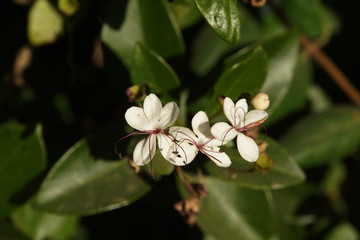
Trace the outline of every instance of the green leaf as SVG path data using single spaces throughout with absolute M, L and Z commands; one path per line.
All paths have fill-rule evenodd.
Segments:
M 165 1 L 133 0 L 128 2 L 125 19 L 121 26 L 117 29 L 115 29 L 108 23 L 103 24 L 101 35 L 103 42 L 128 66 L 130 65 L 131 57 L 136 43 L 141 42 L 164 58 L 180 54 L 184 52 L 184 45 L 179 30 L 172 12 Z
M 77 223 L 77 217 L 73 216 L 51 214 L 38 211 L 33 209 L 30 200 L 28 203 L 17 209 L 13 213 L 11 217 L 12 222 L 19 230 L 31 239 L 37 240 L 48 239 L 69 239 L 70 235 L 73 233 Z
M 360 237 L 358 230 L 350 223 L 346 222 L 342 222 L 335 227 L 328 233 L 324 239 L 327 240 L 340 240 L 338 239 L 354 240 L 359 239 L 359 235 Z
M 231 67 L 224 72 L 214 86 L 214 91 L 207 106 L 207 113 L 213 114 L 220 109 L 220 107 L 216 100 L 219 95 L 223 95 L 229 97 L 235 101 L 242 93 L 248 93 L 253 94 L 258 91 L 262 84 L 265 79 L 266 74 L 267 70 L 267 57 L 262 47 L 258 45 L 255 49 L 249 52 L 242 52 L 236 59 Z
M 147 164 L 144 166 L 150 174 L 151 168 L 155 176 L 156 177 L 158 177 L 158 175 L 170 175 L 173 171 L 175 168 L 175 166 L 168 161 L 164 159 L 164 158 L 160 152 L 161 151 L 157 150 L 156 153 L 151 161 L 151 165 L 152 165 L 150 168 L 150 164 Z
M 306 168 L 327 163 L 333 159 L 343 158 L 353 152 L 360 143 L 360 110 L 357 108 L 349 106 L 337 106 L 324 113 L 311 115 L 301 120 L 288 131 L 284 135 L 280 141 L 289 151 L 293 155 L 295 159 L 302 168 Z
M 130 168 L 128 161 L 124 160 L 113 161 L 94 157 L 91 152 L 89 144 L 86 140 L 81 140 L 65 153 L 50 171 L 43 183 L 36 198 L 35 205 L 39 210 L 62 214 L 88 214 L 101 212 L 125 206 L 135 201 L 147 193 L 151 188 L 147 182 Z
M 202 15 L 201 14 L 196 7 L 194 1 L 192 0 L 182 0 L 178 1 L 171 2 L 171 6 L 178 24 L 182 29 L 188 28 L 189 27 L 195 24 L 201 20 L 202 19 Z
M 267 112 L 270 114 L 276 110 L 284 99 L 290 87 L 293 76 L 298 58 L 299 48 L 298 37 L 296 33 L 292 32 L 287 33 L 283 34 L 266 41 L 262 45 L 265 51 L 269 58 L 269 62 L 267 75 L 264 84 L 261 89 L 262 92 L 266 92 L 269 96 L 271 104 Z
M 30 132 L 25 126 L 13 123 L 9 123 L 0 127 L 0 180 L 1 197 L 0 200 L 0 219 L 4 218 L 9 213 L 16 207 L 27 199 L 35 189 L 36 179 L 45 168 L 46 164 L 46 157 L 45 148 L 42 139 L 42 129 L 40 125 L 37 125 L 34 130 Z
M 198 34 L 197 34 L 191 49 L 193 58 L 191 58 L 190 65 L 191 69 L 199 76 L 203 76 L 209 72 L 214 66 L 225 54 L 246 44 L 259 40 L 260 36 L 260 28 L 259 24 L 255 18 L 247 11 L 245 6 L 240 5 L 241 21 L 242 25 L 241 30 L 241 39 L 236 46 L 231 45 L 226 42 L 220 37 L 207 25 L 201 28 Z
M 303 55 L 299 59 L 294 73 L 293 80 L 291 81 L 289 89 L 284 98 L 275 112 L 271 114 L 271 116 L 269 120 L 269 124 L 273 124 L 277 121 L 286 116 L 302 109 L 306 106 L 307 94 L 309 86 L 312 81 L 313 76 L 312 75 L 312 66 L 310 61 L 307 56 Z
M 229 43 L 234 44 L 238 43 L 240 39 L 240 14 L 237 5 L 237 0 L 195 0 L 196 5 L 206 20 L 219 36 Z
M 295 162 L 292 156 L 288 153 L 286 149 L 276 142 L 268 137 L 264 139 L 269 145 L 266 150 L 269 157 L 274 161 L 273 168 L 267 171 L 250 171 L 253 165 L 242 159 L 239 153 L 236 149 L 228 149 L 226 152 L 232 161 L 232 165 L 228 168 L 220 168 L 208 163 L 205 165 L 210 174 L 232 183 L 242 186 L 257 189 L 278 189 L 301 183 L 305 179 L 305 175 Z
M 79 1 L 77 0 L 58 0 L 58 7 L 62 12 L 68 16 L 72 16 L 79 8 Z
M 156 93 L 163 94 L 169 98 L 169 92 L 179 86 L 180 86 L 180 81 L 175 72 L 171 68 L 160 56 L 146 48 L 143 44 L 137 44 L 134 48 L 133 58 L 130 67 L 131 75 L 133 84 L 149 84 L 152 92 Z
M 270 239 L 274 232 L 275 222 L 271 206 L 264 191 L 254 190 L 245 188 L 210 177 L 204 177 L 204 183 L 205 187 L 209 194 L 202 199 L 199 213 L 197 217 L 197 222 L 203 232 L 211 236 L 215 239 L 227 240 L 228 239 L 249 239 L 253 240 L 262 239 Z M 188 193 L 183 188 L 182 184 L 179 182 L 181 196 L 185 197 Z
M 283 6 L 284 12 L 286 17 L 292 25 L 296 27 L 303 33 L 309 37 L 313 38 L 320 37 L 324 35 L 330 36 L 336 28 L 337 23 L 334 20 L 333 14 L 324 6 L 320 0 L 283 0 Z
M 36 46 L 53 43 L 57 39 L 58 35 L 62 34 L 63 30 L 63 25 L 64 23 L 62 17 L 53 7 L 47 0 L 36 0 L 32 6 L 29 12 L 28 21 L 28 27 L 27 32 L 29 40 L 32 45 Z

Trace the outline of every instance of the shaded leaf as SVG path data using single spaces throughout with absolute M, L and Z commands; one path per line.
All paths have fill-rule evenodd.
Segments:
M 238 43 L 240 39 L 240 14 L 238 9 L 236 0 L 195 0 L 196 5 L 206 20 L 219 36 L 229 43 L 234 44 Z
M 9 221 L 1 220 L 0 223 L 0 239 L 5 240 L 29 240 L 29 238 L 28 238 L 14 227 Z
M 28 27 L 27 32 L 29 40 L 31 44 L 36 46 L 41 45 L 52 43 L 57 39 L 58 35 L 62 34 L 63 30 L 63 21 L 62 17 L 53 7 L 47 0 L 36 0 L 32 6 L 29 12 L 28 21 Z
M 273 124 L 282 118 L 290 114 L 300 110 L 306 106 L 307 94 L 309 86 L 312 81 L 313 76 L 312 75 L 312 67 L 310 62 L 307 56 L 304 55 L 299 58 L 297 65 L 295 69 L 294 75 L 289 88 L 284 98 L 275 112 L 272 113 L 269 119 L 268 123 Z
M 340 240 L 338 239 L 354 240 L 359 239 L 359 233 L 357 229 L 351 224 L 347 222 L 342 222 L 335 227 L 328 233 L 324 239 L 327 240 Z
M 231 66 L 231 67 L 224 72 L 214 86 L 214 91 L 207 106 L 207 112 L 212 114 L 221 109 L 220 105 L 216 102 L 217 96 L 222 95 L 227 96 L 235 101 L 243 93 L 248 93 L 253 94 L 257 92 L 263 83 L 265 79 L 266 74 L 267 70 L 267 57 L 264 51 L 261 46 L 257 46 L 254 50 L 246 52 L 242 52 L 236 59 Z
M 128 205 L 141 197 L 149 191 L 151 187 L 147 182 L 133 171 L 126 160 L 112 161 L 93 157 L 90 151 L 88 142 L 85 140 L 81 140 L 65 153 L 50 171 L 42 185 L 34 203 L 37 209 L 54 213 L 69 214 L 87 214 L 101 212 Z
M 299 46 L 297 34 L 293 32 L 289 32 L 284 34 L 283 34 L 266 41 L 262 45 L 265 51 L 269 58 L 269 62 L 267 75 L 264 84 L 261 89 L 262 92 L 266 92 L 269 96 L 271 105 L 267 111 L 270 114 L 276 110 L 284 99 L 290 87 L 297 61 L 298 60 Z
M 197 9 L 193 0 L 183 0 L 179 1 L 175 1 L 171 3 L 171 6 L 173 10 L 174 14 L 175 17 L 179 26 L 183 29 L 187 28 L 195 24 L 200 21 L 202 17 L 201 13 Z
M 101 35 L 103 41 L 128 67 L 130 64 L 131 58 L 134 46 L 139 41 L 163 57 L 167 57 L 183 53 L 184 49 L 182 38 L 171 11 L 165 1 L 133 0 L 128 2 L 125 19 L 121 26 L 116 30 L 107 23 L 103 24 Z
M 76 226 L 77 222 L 77 217 L 73 216 L 51 214 L 38 211 L 33 209 L 30 201 L 26 204 L 17 209 L 13 213 L 11 217 L 13 224 L 23 233 L 31 239 L 37 240 L 48 239 L 68 239 L 73 232 Z
M 347 106 L 337 106 L 326 112 L 309 116 L 300 121 L 288 131 L 284 135 L 280 141 L 289 151 L 293 155 L 295 159 L 302 168 L 306 168 L 327 163 L 333 159 L 341 158 L 353 152 L 360 143 L 360 135 L 358 134 L 360 131 L 360 112 L 358 108 Z
M 151 87 L 151 91 L 155 93 L 163 94 L 169 98 L 169 92 L 174 89 L 180 85 L 180 81 L 175 72 L 171 68 L 160 56 L 155 53 L 151 51 L 141 44 L 137 44 L 134 48 L 133 58 L 130 67 L 131 75 L 133 84 L 147 84 Z
M 254 165 L 243 160 L 236 149 L 228 149 L 226 152 L 232 161 L 232 165 L 228 168 L 218 168 L 208 164 L 207 163 L 206 168 L 212 175 L 235 184 L 256 189 L 279 189 L 300 183 L 305 180 L 305 175 L 296 163 L 291 155 L 287 151 L 287 150 L 274 140 L 273 140 L 268 137 L 265 140 L 269 145 L 265 151 L 274 162 L 273 168 L 265 172 L 255 171 L 255 172 L 251 170 Z
M 33 182 L 45 168 L 46 164 L 46 156 L 45 149 L 42 138 L 42 129 L 40 125 L 36 126 L 33 132 L 28 132 L 25 126 L 13 123 L 9 123 L 0 127 L 0 180 L 1 197 L 0 200 L 0 219 L 4 218 L 9 213 L 17 206 L 26 200 L 35 188 L 32 185 L 32 180 Z
M 58 0 L 58 8 L 65 14 L 69 16 L 73 15 L 79 8 L 79 0 Z
M 215 239 L 250 239 L 254 240 L 261 239 L 268 239 L 273 235 L 275 226 L 275 221 L 270 204 L 264 191 L 254 190 L 245 188 L 210 177 L 204 177 L 204 183 L 205 187 L 209 194 L 202 199 L 199 213 L 197 217 L 197 222 L 203 232 L 209 235 Z M 180 182 L 179 184 L 181 196 L 186 197 L 187 193 Z
M 303 33 L 309 37 L 315 38 L 324 35 L 330 36 L 334 30 L 336 30 L 338 24 L 335 19 L 332 13 L 324 6 L 320 0 L 283 0 L 283 6 L 284 12 L 287 18 L 291 24 L 299 29 Z

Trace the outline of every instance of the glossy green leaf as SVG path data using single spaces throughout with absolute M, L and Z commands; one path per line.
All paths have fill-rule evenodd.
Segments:
M 358 108 L 347 106 L 337 106 L 326 112 L 321 114 L 317 114 L 309 116 L 296 123 L 291 129 L 284 134 L 280 141 L 290 152 L 301 167 L 305 168 L 319 165 L 327 163 L 333 159 L 345 157 L 355 150 L 360 145 L 360 112 Z
M 347 222 L 342 222 L 335 227 L 328 233 L 324 239 L 327 240 L 337 240 L 342 239 L 351 240 L 355 240 L 359 239 L 360 235 L 358 231 L 351 223 Z
M 214 91 L 210 100 L 207 107 L 207 112 L 212 114 L 221 109 L 220 105 L 216 101 L 217 97 L 221 95 L 226 96 L 231 98 L 235 101 L 242 93 L 248 93 L 253 94 L 257 92 L 263 83 L 265 79 L 266 74 L 267 70 L 267 57 L 264 51 L 261 46 L 257 46 L 255 49 L 250 52 L 245 52 L 245 58 L 242 54 L 233 65 L 223 73 L 219 79 L 214 86 Z
M 64 25 L 63 19 L 60 13 L 59 14 L 47 0 L 36 0 L 32 6 L 29 12 L 28 21 L 28 27 L 27 32 L 29 40 L 32 45 L 37 46 L 52 43 L 57 39 L 58 35 L 62 34 L 63 30 L 63 23 Z
M 31 239 L 37 240 L 48 239 L 69 239 L 75 228 L 77 223 L 77 217 L 73 216 L 65 215 L 59 215 L 47 213 L 39 211 L 32 209 L 31 201 L 17 209 L 13 213 L 11 217 L 12 223 L 23 233 Z
M 199 213 L 196 220 L 200 228 L 204 232 L 215 239 L 227 240 L 228 239 L 250 239 L 254 240 L 261 239 L 270 239 L 274 232 L 275 228 L 275 221 L 271 206 L 264 191 L 254 190 L 245 188 L 210 177 L 205 177 L 203 182 L 209 194 L 202 199 Z M 180 190 L 182 196 L 184 197 L 188 194 L 182 187 Z M 178 186 L 183 187 L 181 182 Z
M 192 53 L 192 57 L 190 62 L 190 66 L 193 71 L 199 76 L 203 76 L 209 72 L 215 64 L 219 62 L 224 55 L 235 49 L 237 49 L 241 46 L 255 41 L 260 39 L 261 34 L 260 29 L 260 25 L 256 19 L 246 10 L 245 6 L 240 5 L 239 9 L 241 14 L 241 20 L 242 24 L 241 31 L 241 38 L 237 45 L 231 45 L 226 42 L 218 35 L 207 25 L 203 26 L 200 30 L 195 39 L 191 49 Z
M 267 112 L 270 114 L 276 110 L 280 105 L 284 99 L 290 87 L 293 77 L 295 70 L 296 64 L 298 60 L 299 48 L 298 37 L 296 33 L 292 32 L 288 32 L 278 36 L 266 41 L 262 45 L 265 51 L 269 58 L 269 62 L 267 75 L 264 84 L 261 89 L 262 92 L 266 92 L 269 96 L 271 104 Z
M 229 43 L 234 44 L 238 43 L 240 39 L 240 15 L 237 4 L 237 0 L 195 0 L 196 5 L 206 20 L 219 36 Z
M 293 113 L 302 109 L 306 106 L 307 101 L 307 93 L 311 82 L 313 77 L 312 72 L 312 66 L 307 56 L 304 55 L 299 58 L 297 65 L 295 69 L 294 75 L 287 93 L 282 101 L 276 111 L 272 113 L 269 119 L 268 123 L 272 124 L 289 114 Z
M 269 137 L 265 137 L 265 140 L 269 145 L 266 150 L 269 157 L 274 161 L 273 168 L 267 171 L 252 171 L 252 163 L 249 163 L 242 159 L 236 148 L 225 150 L 233 163 L 229 168 L 223 168 L 215 167 L 214 165 L 206 164 L 206 168 L 210 174 L 232 183 L 251 188 L 258 189 L 278 189 L 301 183 L 305 179 L 305 175 L 296 163 L 291 155 L 287 151 L 287 150 L 274 140 L 270 139 Z
M 130 65 L 131 58 L 134 46 L 139 41 L 163 57 L 167 57 L 177 55 L 183 53 L 184 47 L 182 39 L 173 14 L 165 1 L 143 0 L 132 0 L 128 2 L 124 21 L 118 29 L 114 29 L 109 23 L 105 23 L 102 28 L 101 37 L 104 43 L 128 66 Z
M 132 83 L 135 84 L 149 84 L 152 92 L 162 94 L 169 97 L 169 92 L 179 86 L 180 86 L 180 81 L 176 74 L 166 62 L 158 55 L 147 48 L 143 44 L 138 44 L 134 47 L 134 51 L 132 61 L 130 67 Z
M 42 129 L 40 125 L 37 125 L 33 131 L 29 131 L 25 126 L 13 123 L 11 123 L 0 126 L 0 180 L 1 197 L 0 200 L 0 219 L 4 218 L 9 213 L 17 206 L 25 201 L 36 188 L 36 179 L 45 168 L 46 164 L 46 157 L 45 148 L 42 139 Z
M 65 153 L 50 171 L 43 183 L 36 198 L 35 205 L 37 209 L 54 213 L 69 214 L 87 214 L 101 212 L 128 205 L 141 197 L 148 192 L 151 188 L 145 179 L 136 174 L 130 167 L 126 159 L 114 161 L 97 158 L 92 155 L 88 142 L 85 140 L 81 140 Z

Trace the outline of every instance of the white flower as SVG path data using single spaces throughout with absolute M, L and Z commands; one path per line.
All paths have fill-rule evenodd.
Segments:
M 224 113 L 228 120 L 231 122 L 232 126 L 227 123 L 223 122 L 216 123 L 211 129 L 211 133 L 215 138 L 220 139 L 224 142 L 229 141 L 233 139 L 237 136 L 237 147 L 240 154 L 244 159 L 250 162 L 254 162 L 258 159 L 259 155 L 259 151 L 258 146 L 252 138 L 246 135 L 246 131 L 258 126 L 263 123 L 266 119 L 268 115 L 265 111 L 261 110 L 253 110 L 248 112 L 248 107 L 246 99 L 240 99 L 235 105 L 230 98 L 226 97 L 223 105 Z
M 169 132 L 177 141 L 172 145 L 168 151 L 167 159 L 175 165 L 182 165 L 189 164 L 195 157 L 199 151 L 200 151 L 211 159 L 216 164 L 221 167 L 229 167 L 231 163 L 230 159 L 225 152 L 222 151 L 219 147 L 223 141 L 216 139 L 211 135 L 210 128 L 209 120 L 205 112 L 200 111 L 193 117 L 192 122 L 192 127 L 193 131 L 185 127 L 170 127 Z
M 178 116 L 179 110 L 177 104 L 174 102 L 169 102 L 163 108 L 161 102 L 155 94 L 150 94 L 144 99 L 143 108 L 137 107 L 132 107 L 127 110 L 125 114 L 125 118 L 128 124 L 135 129 L 140 130 L 136 133 L 148 134 L 149 136 L 145 139 L 141 140 L 136 146 L 133 153 L 133 160 L 136 165 L 142 166 L 148 163 L 154 157 L 156 150 L 156 139 L 157 139 L 159 148 L 161 153 L 165 158 L 172 141 L 165 130 L 174 123 Z

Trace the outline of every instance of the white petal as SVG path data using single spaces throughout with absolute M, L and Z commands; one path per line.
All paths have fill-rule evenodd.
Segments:
M 159 149 L 163 157 L 166 158 L 167 154 L 169 150 L 169 149 L 173 143 L 171 139 L 163 134 L 157 134 L 157 138 L 158 144 Z
M 149 130 L 150 126 L 150 122 L 146 115 L 145 114 L 142 108 L 138 107 L 132 107 L 128 109 L 125 114 L 125 118 L 128 124 L 133 128 L 139 130 Z
M 229 141 L 233 139 L 237 136 L 237 132 L 233 127 L 228 124 L 224 122 L 220 122 L 215 124 L 214 124 L 211 129 L 211 132 L 212 134 L 215 138 L 224 142 L 224 144 Z
M 156 150 L 156 137 L 153 135 L 149 135 L 149 137 L 140 141 L 136 146 L 133 153 L 133 160 L 136 165 L 141 166 L 142 166 L 148 163 L 152 159 L 155 154 Z
M 236 112 L 236 124 L 235 122 L 236 127 L 242 127 L 244 126 L 244 122 L 245 116 L 248 111 L 248 105 L 246 101 L 246 99 L 241 99 L 235 104 Z
M 257 160 L 259 156 L 259 150 L 258 146 L 253 139 L 241 133 L 239 133 L 237 139 L 237 147 L 240 154 L 246 161 L 253 162 L 257 161 Z
M 195 145 L 192 144 L 187 141 L 185 141 L 180 144 L 178 143 L 174 143 L 170 148 L 167 155 L 166 160 L 167 160 L 171 163 L 177 166 L 182 166 L 188 164 L 193 161 L 198 152 L 198 150 Z
M 175 122 L 177 118 L 179 113 L 179 109 L 176 103 L 174 102 L 169 102 L 162 108 L 161 113 L 159 118 L 158 127 L 162 129 L 168 128 L 170 126 Z
M 227 154 L 224 152 L 220 152 L 220 148 L 216 147 L 211 149 L 214 149 L 211 151 L 202 151 L 202 153 L 203 153 L 209 157 L 217 166 L 222 167 L 228 167 L 231 165 L 231 161 Z
M 175 126 L 177 127 L 172 127 L 169 129 L 169 133 L 178 141 L 181 141 L 185 139 L 190 140 L 188 141 L 193 140 L 195 143 L 198 140 L 193 131 L 189 129 L 190 128 Z
M 224 100 L 223 107 L 224 114 L 231 123 L 233 126 L 234 124 L 234 112 L 235 106 L 234 102 L 229 98 L 227 96 Z
M 245 126 L 247 126 L 253 123 L 258 123 L 259 126 L 268 116 L 267 112 L 263 110 L 253 110 L 246 114 L 245 119 Z
M 198 137 L 199 138 L 211 139 L 212 137 L 210 130 L 210 127 L 209 120 L 205 112 L 201 111 L 200 111 L 193 117 L 192 122 L 192 128 L 194 132 Z
M 147 117 L 152 124 L 157 124 L 158 120 L 159 120 L 162 108 L 162 104 L 159 98 L 154 94 L 149 94 L 145 99 L 143 105 L 144 111 Z

